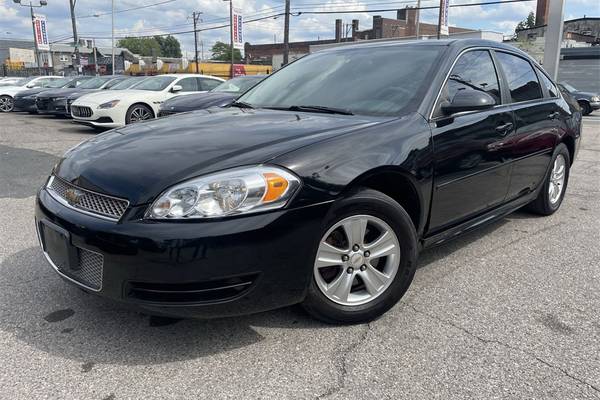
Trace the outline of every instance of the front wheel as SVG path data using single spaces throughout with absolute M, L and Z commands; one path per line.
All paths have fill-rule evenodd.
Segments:
M 134 123 L 154 118 L 154 114 L 152 110 L 147 106 L 143 104 L 133 104 L 128 110 L 126 114 L 126 124 Z
M 14 104 L 12 96 L 4 95 L 0 97 L 0 112 L 9 112 L 13 110 Z
M 562 203 L 566 190 L 568 182 L 570 169 L 570 154 L 565 144 L 562 143 L 558 145 L 553 154 L 552 163 L 540 190 L 538 196 L 533 202 L 529 204 L 529 209 L 534 212 L 541 215 L 550 215 L 557 211 Z
M 383 193 L 368 189 L 364 189 L 340 201 L 328 218 L 315 255 L 312 277 L 303 307 L 314 317 L 329 323 L 359 323 L 373 320 L 388 310 L 404 295 L 412 280 L 416 269 L 417 251 L 417 235 L 411 219 L 404 209 L 395 201 Z
M 582 115 L 589 115 L 592 111 L 591 106 L 585 101 L 580 101 L 579 104 L 582 110 Z

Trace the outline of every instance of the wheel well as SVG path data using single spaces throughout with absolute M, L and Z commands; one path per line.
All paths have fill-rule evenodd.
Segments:
M 369 174 L 358 180 L 352 184 L 352 188 L 363 187 L 369 188 L 383 193 L 390 197 L 400 204 L 406 211 L 409 215 L 417 231 L 421 220 L 421 207 L 419 195 L 412 181 L 401 173 L 392 171 L 383 171 L 373 174 Z
M 572 164 L 574 160 L 575 146 L 575 141 L 573 137 L 567 135 L 563 138 L 562 143 L 563 143 L 567 146 L 569 153 L 570 159 L 570 163 Z
M 156 116 L 154 112 L 154 110 L 149 104 L 142 102 L 136 102 L 129 107 L 127 113 L 133 107 L 137 105 L 141 105 L 145 106 L 149 109 L 152 114 L 153 118 L 157 117 Z

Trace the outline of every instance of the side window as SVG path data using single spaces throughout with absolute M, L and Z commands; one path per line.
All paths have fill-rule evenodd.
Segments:
M 520 57 L 510 54 L 502 52 L 496 52 L 497 57 L 506 76 L 507 82 L 510 92 L 512 102 L 519 102 L 542 98 L 542 93 L 540 84 L 534 71 L 530 63 L 526 60 Z
M 463 53 L 454 66 L 442 91 L 435 114 L 437 116 L 442 115 L 441 110 L 441 105 L 445 102 L 451 102 L 458 91 L 465 90 L 473 90 L 484 91 L 493 97 L 498 105 L 501 103 L 500 98 L 499 81 L 490 53 L 486 50 L 476 50 Z
M 558 97 L 558 91 L 556 87 L 552 81 L 541 71 L 538 68 L 538 73 L 541 78 L 542 82 L 542 83 L 547 89 L 550 97 Z
M 187 78 L 181 79 L 179 82 L 175 83 L 181 86 L 182 86 L 182 92 L 186 92 L 197 91 L 198 89 L 197 85 L 196 78 L 190 77 L 191 78 Z
M 223 82 L 214 79 L 202 78 L 198 78 L 200 90 L 204 91 L 208 91 L 213 89 L 217 86 L 221 84 Z

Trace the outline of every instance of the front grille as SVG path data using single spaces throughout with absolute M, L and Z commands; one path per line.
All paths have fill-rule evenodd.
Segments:
M 103 255 L 95 252 L 80 248 L 77 248 L 78 252 L 78 262 L 75 268 L 63 269 L 61 271 L 73 279 L 94 290 L 100 290 L 102 285 L 103 267 Z
M 125 288 L 125 295 L 130 298 L 143 302 L 164 303 L 203 303 L 216 302 L 231 299 L 243 295 L 250 289 L 257 278 L 259 274 L 253 274 L 209 281 L 186 283 L 159 283 L 137 282 L 128 282 Z
M 91 108 L 89 107 L 72 105 L 71 108 L 71 112 L 74 117 L 79 117 L 88 118 L 92 116 L 93 112 Z
M 73 208 L 81 210 L 93 214 L 115 220 L 119 220 L 126 210 L 129 204 L 127 200 L 117 198 L 83 189 L 62 180 L 53 175 L 47 186 L 51 193 L 58 197 L 61 202 Z
M 42 98 L 37 98 L 36 101 L 36 106 L 38 109 L 39 110 L 48 110 L 50 102 L 50 100 L 49 98 L 45 98 L 41 99 Z

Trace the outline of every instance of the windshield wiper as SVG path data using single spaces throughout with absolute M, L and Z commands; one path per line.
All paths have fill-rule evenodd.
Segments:
M 304 112 L 316 112 L 333 114 L 350 115 L 354 115 L 352 112 L 346 109 L 336 108 L 324 106 L 302 105 L 300 106 L 295 105 L 287 107 L 266 107 L 264 108 L 279 110 L 295 111 Z
M 252 109 L 255 107 L 250 104 L 245 102 L 237 101 L 235 101 L 229 104 L 230 107 L 246 108 L 247 109 Z

